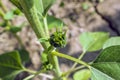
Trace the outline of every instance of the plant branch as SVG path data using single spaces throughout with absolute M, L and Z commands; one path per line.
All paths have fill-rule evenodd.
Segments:
M 22 42 L 20 37 L 15 33 L 13 33 L 13 34 L 17 40 L 20 44 L 21 47 L 24 48 L 25 48 L 23 42 Z
M 20 3 L 19 0 L 8 0 L 13 4 L 19 9 L 22 11 L 23 11 L 23 8 L 22 8 Z
M 49 54 L 52 53 L 53 49 L 54 50 L 56 49 L 52 46 L 50 46 L 50 48 L 48 50 L 48 54 L 50 63 L 52 64 L 55 69 L 55 73 L 57 77 L 60 77 L 61 75 L 61 71 L 60 71 L 58 59 L 56 55 Z
M 85 54 L 85 52 L 81 53 L 81 54 L 78 59 L 79 59 L 80 61 Z M 72 67 L 71 69 L 74 69 L 77 65 L 79 63 L 75 62 Z
M 46 15 L 43 19 L 44 23 L 45 31 L 47 37 L 49 38 L 49 32 L 47 22 L 47 20 Z
M 35 77 L 36 74 L 40 76 L 42 76 L 46 77 L 50 79 L 53 79 L 53 76 L 47 74 L 41 73 L 37 74 L 39 73 L 36 71 L 31 70 L 24 68 L 24 71 L 31 73 L 32 75 L 29 76 L 22 80 L 28 80 L 34 77 Z
M 7 8 L 3 5 L 1 0 L 0 1 L 0 5 L 3 11 L 6 12 L 7 10 Z
M 39 40 L 41 38 L 46 38 L 45 32 L 43 27 L 42 26 L 37 13 L 37 9 L 36 8 L 33 0 L 20 0 L 20 3 L 23 9 L 23 11 L 28 20 L 31 25 L 31 26 L 35 33 Z M 45 49 L 46 49 L 51 45 L 47 42 L 42 42 L 44 43 L 41 43 L 44 48 Z
M 77 65 L 79 63 L 75 62 L 71 68 L 70 71 L 73 70 L 74 70 L 74 69 Z M 81 54 L 78 59 L 79 59 L 80 61 L 85 54 L 85 52 L 81 53 Z M 67 75 L 67 78 L 70 74 L 69 72 Z
M 87 67 L 90 68 L 89 64 L 88 64 L 85 62 L 75 58 L 65 54 L 54 51 L 52 51 L 51 54 L 64 58 L 74 61 Z
M 77 70 L 84 68 L 86 66 L 81 66 L 73 69 L 68 70 L 68 71 L 63 73 L 62 76 L 67 76 L 65 75 L 69 76 L 67 75 Z
M 37 10 L 35 6 L 35 4 L 33 0 L 19 0 L 21 5 L 23 9 L 23 11 L 26 17 L 31 25 L 31 26 L 38 38 L 38 39 L 43 38 L 47 38 L 46 34 L 44 30 L 44 27 L 42 26 L 40 21 L 39 18 Z M 55 69 L 58 73 L 59 71 L 58 67 L 55 66 L 58 66 L 58 61 L 56 57 L 51 55 L 47 57 L 49 57 L 50 58 L 51 56 L 51 61 L 53 61 L 53 64 L 52 64 L 55 68 Z M 49 42 L 45 42 L 41 43 L 45 50 L 45 51 L 48 50 L 48 49 L 50 46 Z M 44 22 L 45 20 L 45 25 L 47 28 L 47 23 L 45 18 Z M 46 30 L 48 34 L 48 30 L 46 28 Z M 60 74 L 55 73 L 58 75 Z M 48 54 L 50 53 L 48 52 L 47 52 Z
M 4 13 L 0 8 L 0 15 L 4 20 Z

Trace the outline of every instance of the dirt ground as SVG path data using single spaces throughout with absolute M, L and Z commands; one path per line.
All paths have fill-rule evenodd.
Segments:
M 100 0 L 103 2 L 99 2 L 99 0 L 57 0 L 55 4 L 53 5 L 49 11 L 49 14 L 61 19 L 62 20 L 63 20 L 66 25 L 66 27 L 68 27 L 67 35 L 68 39 L 67 46 L 64 48 L 60 49 L 60 52 L 62 52 L 70 55 L 76 57 L 82 52 L 82 48 L 79 41 L 79 35 L 84 32 L 91 31 L 93 32 L 97 31 L 101 31 L 108 32 L 110 33 L 110 36 L 120 36 L 120 1 L 118 0 Z M 27 23 L 26 27 L 23 28 L 21 32 L 18 33 L 18 34 L 21 38 L 24 45 L 29 52 L 30 53 L 31 63 L 29 64 L 30 68 L 34 69 L 38 69 L 41 63 L 39 56 L 42 50 L 43 50 L 34 33 L 28 24 L 27 20 L 25 18 L 23 14 L 22 16 L 16 17 L 12 21 L 12 22 L 14 25 L 18 25 L 22 23 L 23 22 Z M 11 51 L 15 49 L 19 48 L 19 43 L 11 33 L 6 32 L 0 34 L 0 53 L 5 53 L 3 52 Z M 73 63 L 70 61 L 65 59 L 61 59 L 60 57 L 60 66 L 62 71 L 67 71 Z M 91 53 L 87 53 L 83 59 L 83 60 L 88 61 L 88 62 L 93 60 L 97 56 L 99 51 Z M 14 6 L 7 0 L 6 0 L 1 1 L 5 4 L 9 11 Z M 0 32 L 2 32 L 3 28 L 1 26 L 0 28 Z M 20 79 L 21 76 L 23 76 L 22 73 L 19 77 L 19 79 L 20 80 L 22 80 L 22 78 Z M 87 10 L 85 6 L 85 9 L 83 5 L 86 5 L 87 3 Z M 40 79 L 36 77 L 34 80 L 38 80 Z M 46 80 L 45 78 L 41 80 Z M 16 80 L 18 80 L 17 78 Z

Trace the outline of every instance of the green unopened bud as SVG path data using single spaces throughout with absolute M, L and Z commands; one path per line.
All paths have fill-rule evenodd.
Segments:
M 50 37 L 50 44 L 55 47 L 65 47 L 66 43 L 66 35 L 65 37 L 66 33 L 65 32 L 57 31 L 58 32 L 54 32 Z

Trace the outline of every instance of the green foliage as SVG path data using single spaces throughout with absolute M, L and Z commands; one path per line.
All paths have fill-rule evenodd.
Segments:
M 21 11 L 20 10 L 16 8 L 16 9 L 8 11 L 4 16 L 5 21 L 6 20 L 10 20 L 14 18 L 16 14 L 17 15 L 20 15 L 21 13 Z
M 91 68 L 91 73 L 92 77 L 91 75 L 91 80 L 116 80 L 114 79 L 100 71 L 92 67 Z
M 0 27 L 4 27 L 2 28 L 6 27 L 7 23 L 5 22 L 1 22 L 0 25 Z
M 52 5 L 56 0 L 42 0 L 43 4 L 44 11 L 43 14 L 44 16 L 46 14 Z
M 14 18 L 14 14 L 13 10 L 12 10 L 8 12 L 4 15 L 4 19 L 7 20 L 12 20 L 10 19 Z
M 14 80 L 14 77 L 19 73 L 23 71 L 23 65 L 22 67 L 20 56 L 18 52 L 16 51 L 11 51 L 13 52 L 8 52 L 1 55 L 0 56 L 0 78 L 2 78 L 4 80 Z
M 91 73 L 89 69 L 85 69 L 75 72 L 74 77 L 73 75 L 74 80 L 89 80 L 91 75 Z
M 112 46 L 120 45 L 120 37 L 112 37 L 106 41 L 103 47 L 104 50 L 106 48 Z
M 54 28 L 61 28 L 62 30 L 63 26 L 65 26 L 64 22 L 57 18 L 53 16 L 48 15 L 46 16 L 47 20 L 47 25 L 49 30 L 53 29 Z M 42 20 L 40 16 L 39 16 L 42 26 L 44 26 L 44 25 L 43 18 Z
M 28 62 L 30 58 L 29 57 L 29 52 L 26 50 L 22 48 L 23 49 L 19 49 L 18 51 L 20 55 L 21 59 L 22 64 L 23 63 Z
M 49 29 L 56 28 L 61 28 L 66 24 L 62 23 L 64 22 L 59 19 L 54 17 L 55 16 L 49 16 L 48 14 L 47 18 L 48 26 Z
M 80 42 L 83 48 L 83 53 L 81 58 L 79 59 L 77 59 L 68 55 L 60 53 L 56 51 L 55 52 L 55 47 L 64 47 L 66 44 L 66 39 L 65 35 L 66 33 L 61 31 L 53 33 L 50 37 L 48 29 L 57 28 L 59 27 L 60 29 L 62 28 L 64 24 L 60 19 L 56 18 L 53 16 L 49 16 L 47 13 L 51 6 L 56 0 L 10 0 L 14 5 L 20 9 L 11 10 L 5 14 L 3 10 L 3 20 L 8 21 L 5 23 L 0 25 L 6 26 L 5 27 L 6 29 L 14 34 L 21 30 L 21 27 L 11 26 L 11 24 L 8 24 L 9 21 L 14 18 L 15 15 L 19 15 L 21 13 L 20 10 L 23 12 L 29 21 L 32 27 L 32 28 L 36 34 L 44 49 L 43 53 L 41 56 L 42 64 L 41 71 L 52 71 L 56 74 L 54 76 L 56 80 L 64 78 L 65 79 L 67 78 L 61 74 L 59 67 L 57 56 L 65 58 L 76 62 L 82 64 L 82 66 L 89 68 L 90 69 L 83 69 L 79 71 L 76 72 L 73 77 L 74 79 L 75 80 L 87 80 L 91 78 L 93 80 L 120 80 L 120 57 L 119 59 L 120 53 L 120 37 L 113 37 L 108 40 L 109 36 L 109 34 L 105 32 L 86 32 L 81 34 L 79 40 L 80 38 Z M 27 72 L 32 73 L 32 77 L 25 78 L 28 79 L 29 79 L 40 73 L 40 71 L 39 70 L 35 75 L 36 71 L 29 71 L 30 70 L 24 68 L 22 64 L 23 63 L 27 62 L 29 59 L 29 55 L 28 51 L 24 49 L 24 47 L 23 46 L 20 50 L 16 51 L 9 52 L 4 54 L 0 55 L 0 80 L 1 78 L 4 80 L 14 80 L 14 77 L 19 73 L 23 71 L 27 71 Z M 104 49 L 100 54 L 95 60 L 92 64 L 88 64 L 80 59 L 84 56 L 85 52 L 97 51 L 98 50 L 102 49 L 103 46 L 103 50 Z M 82 4 L 82 8 L 85 10 L 87 10 L 90 6 L 90 4 L 86 2 Z M 69 72 L 76 70 L 78 68 L 76 68 L 65 73 L 65 75 Z M 64 3 L 61 2 L 60 7 L 64 6 Z
M 43 4 L 43 2 L 42 1 L 44 0 L 35 0 L 34 0 L 35 6 L 39 14 L 40 12 L 41 16 L 44 11 Z
M 100 49 L 101 49 L 106 40 L 109 38 L 109 34 L 105 32 L 84 32 L 86 33 L 82 33 L 80 36 L 80 42 L 83 48 L 84 53 L 85 52 L 88 51 L 96 51 Z
M 21 27 L 13 26 L 9 28 L 9 31 L 13 33 L 17 33 L 17 32 L 21 31 Z
M 23 8 L 22 8 L 20 3 L 19 0 L 8 0 L 13 4 L 19 9 L 22 11 L 23 11 Z
M 91 66 L 92 77 L 91 75 L 92 79 L 93 80 L 120 80 L 120 56 L 119 58 L 120 54 L 120 45 L 118 46 L 112 46 L 104 49 L 96 59 L 92 65 L 91 64 L 92 68 Z
M 42 63 L 44 63 L 48 61 L 48 57 L 47 53 L 43 52 L 41 55 L 41 59 Z
M 39 42 L 43 43 L 44 42 L 46 42 L 50 40 L 47 38 L 40 38 L 39 41 Z
M 47 16 L 46 15 L 48 11 L 51 6 L 56 0 L 34 0 L 35 5 L 37 10 L 39 11 L 37 12 L 43 16 Z

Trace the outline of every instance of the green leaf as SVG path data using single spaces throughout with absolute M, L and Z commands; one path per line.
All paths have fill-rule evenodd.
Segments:
M 14 18 L 14 14 L 13 10 L 12 10 L 8 12 L 4 15 L 4 19 L 7 20 L 12 20 L 10 19 Z
M 44 12 L 43 14 L 46 14 L 47 13 L 49 9 L 56 0 L 42 0 L 43 4 Z
M 41 54 L 41 59 L 42 63 L 48 62 L 48 54 L 44 52 Z
M 8 52 L 1 55 L 0 56 L 0 78 L 2 78 L 4 80 L 14 80 L 14 77 L 19 73 L 23 71 L 23 66 L 22 66 L 19 54 L 17 51 L 11 51 L 13 52 Z
M 19 9 L 22 11 L 23 11 L 23 9 L 19 1 L 20 0 L 8 0 L 13 4 Z
M 50 40 L 47 38 L 40 38 L 39 41 L 39 42 L 43 43 L 41 42 L 48 42 Z
M 19 51 L 18 49 L 22 62 L 22 63 L 27 62 L 30 60 L 29 56 L 29 52 L 28 51 L 24 49 L 20 49 Z
M 10 27 L 10 30 L 9 31 L 13 33 L 17 33 L 17 32 L 21 31 L 21 27 L 14 26 Z
M 51 29 L 56 27 L 57 29 L 58 27 L 61 28 L 65 25 L 60 19 L 53 17 L 55 16 L 48 16 L 50 15 L 47 16 L 48 28 Z
M 105 32 L 84 32 L 86 33 L 82 33 L 80 36 L 80 42 L 83 48 L 84 53 L 85 52 L 88 51 L 96 51 L 100 49 L 101 49 L 106 40 L 109 38 L 109 34 Z
M 34 0 L 35 6 L 37 9 L 39 14 L 42 14 L 40 15 L 45 16 L 46 15 L 48 11 L 51 6 L 56 0 Z
M 91 80 L 115 80 L 113 79 L 109 76 L 98 70 L 92 67 L 91 68 Z
M 42 15 L 43 11 L 44 11 L 43 4 L 42 0 L 33 0 L 35 4 L 35 6 L 40 14 Z
M 89 79 L 91 75 L 90 70 L 88 69 L 82 69 L 84 70 L 77 71 L 73 76 L 74 80 L 89 80 Z
M 120 45 L 120 37 L 111 37 L 111 38 L 107 40 L 103 46 L 103 50 L 104 49 L 111 46 Z
M 104 49 L 97 58 L 91 66 L 93 67 L 91 67 L 92 77 L 91 75 L 92 79 L 93 80 L 120 80 L 120 45 L 116 46 L 112 46 Z

